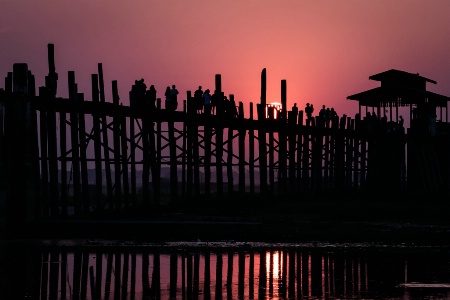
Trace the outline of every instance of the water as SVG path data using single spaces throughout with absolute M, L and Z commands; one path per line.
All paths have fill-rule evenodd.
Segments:
M 417 247 L 401 245 L 391 246 L 360 244 L 255 244 L 219 243 L 177 243 L 157 245 L 138 245 L 131 243 L 90 242 L 82 245 L 70 243 L 55 244 L 24 244 L 4 247 L 2 255 L 6 263 L 1 269 L 0 280 L 1 292 L 0 299 L 450 299 L 450 250 L 442 247 Z

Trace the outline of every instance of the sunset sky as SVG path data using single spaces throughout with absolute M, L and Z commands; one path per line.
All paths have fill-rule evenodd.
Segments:
M 154 84 L 161 99 L 166 86 L 176 84 L 184 100 L 187 90 L 195 90 L 198 85 L 214 90 L 214 74 L 222 74 L 223 91 L 227 94 L 234 94 L 237 101 L 243 101 L 247 112 L 249 102 L 259 103 L 261 70 L 266 67 L 268 82 L 268 102 L 280 101 L 280 80 L 287 79 L 288 108 L 296 102 L 302 110 L 308 101 L 318 107 L 323 104 L 335 108 L 340 113 L 354 114 L 357 110 L 356 102 L 346 100 L 347 96 L 378 86 L 378 82 L 368 80 L 368 76 L 393 68 L 422 75 L 437 81 L 437 85 L 428 86 L 429 90 L 450 96 L 450 1 L 446 0 L 203 0 L 78 0 L 74 1 L 52 0 L 0 0 L 0 76 L 4 78 L 15 62 L 26 62 L 36 77 L 37 86 L 44 86 L 44 77 L 47 73 L 47 43 L 55 43 L 56 69 L 60 76 L 58 96 L 67 97 L 67 72 L 73 70 L 80 90 L 90 100 L 90 75 L 97 72 L 97 63 L 103 63 L 107 94 L 110 101 L 111 80 L 118 80 L 121 102 L 128 104 L 128 94 L 135 79 L 144 78 L 147 85 Z M 2 78 L 0 88 L 5 86 Z

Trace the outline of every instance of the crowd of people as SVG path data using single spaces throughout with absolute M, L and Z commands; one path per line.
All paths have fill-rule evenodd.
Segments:
M 313 115 L 314 111 L 314 107 L 313 104 L 307 103 L 306 104 L 305 108 L 306 120 L 306 125 L 312 125 L 316 122 L 318 123 L 317 125 L 323 126 L 327 128 L 329 128 L 339 121 L 339 117 L 334 109 L 335 108 L 327 108 L 324 104 L 322 107 L 319 112 L 318 117 L 319 118 L 314 118 Z
M 386 114 L 382 117 L 377 116 L 375 112 L 367 112 L 365 117 L 362 119 L 363 123 L 363 130 L 365 130 L 369 133 L 386 133 L 399 132 L 404 133 L 404 118 L 400 115 L 398 122 L 388 121 Z
M 193 113 L 210 115 L 219 114 L 233 118 L 238 117 L 238 111 L 234 99 L 229 99 L 221 93 L 216 92 L 212 93 L 208 88 L 204 92 L 201 85 L 193 94 L 195 95 L 188 101 L 188 109 Z M 318 126 L 328 128 L 335 127 L 339 121 L 339 117 L 334 108 L 323 105 L 317 116 L 314 116 L 315 109 L 313 105 L 307 102 L 304 111 L 306 118 L 306 126 Z M 386 116 L 380 118 L 374 113 L 367 112 L 366 116 L 362 119 L 364 128 L 371 132 L 375 132 L 379 130 L 388 131 L 403 131 L 404 118 L 401 115 L 398 122 L 387 121 Z M 130 103 L 133 107 L 139 102 L 149 102 L 151 108 L 156 108 L 156 89 L 152 84 L 148 90 L 143 78 L 136 81 L 132 88 Z M 174 111 L 178 109 L 178 96 L 179 92 L 175 85 L 167 86 L 165 93 L 165 107 L 167 110 Z M 266 109 L 268 119 L 278 119 L 283 117 L 282 107 L 269 104 Z M 297 118 L 299 111 L 295 102 L 291 110 L 293 118 Z M 144 99 L 143 101 L 138 99 Z
M 188 103 L 188 107 L 191 107 L 191 110 L 196 112 L 198 114 L 204 114 L 208 115 L 220 113 L 232 117 L 237 117 L 238 113 L 236 107 L 234 99 L 229 99 L 221 93 L 217 93 L 215 90 L 212 95 L 210 89 L 202 90 L 202 86 L 199 86 L 197 90 L 194 92 L 194 96 L 191 103 Z

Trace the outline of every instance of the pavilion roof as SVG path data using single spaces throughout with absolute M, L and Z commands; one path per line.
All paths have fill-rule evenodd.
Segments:
M 379 87 L 359 93 L 347 97 L 347 99 L 359 101 L 362 106 L 377 107 L 381 104 L 387 105 L 391 104 L 400 106 L 404 106 L 414 104 L 425 103 L 427 102 L 433 104 L 437 107 L 446 107 L 449 100 L 450 102 L 450 97 L 438 94 L 429 91 L 399 86 L 401 87 Z
M 381 81 L 381 82 L 386 81 L 394 80 L 396 81 L 400 81 L 404 83 L 417 81 L 428 82 L 435 84 L 438 82 L 419 75 L 419 73 L 411 73 L 399 70 L 393 69 L 390 70 L 386 71 L 373 75 L 369 77 L 370 80 Z
M 392 69 L 381 73 L 370 76 L 369 79 L 381 81 L 381 86 L 376 88 L 361 92 L 347 97 L 348 100 L 356 100 L 363 106 L 375 107 L 392 105 L 405 106 L 413 104 L 429 103 L 438 107 L 447 107 L 447 102 L 450 101 L 450 97 L 434 93 L 426 90 L 425 86 L 427 81 L 428 82 L 436 84 L 436 81 L 420 76 L 420 75 Z

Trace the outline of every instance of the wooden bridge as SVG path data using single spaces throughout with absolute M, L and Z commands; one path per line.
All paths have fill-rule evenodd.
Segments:
M 308 120 L 303 111 L 288 111 L 286 104 L 286 81 L 281 81 L 281 108 L 276 112 L 266 102 L 266 70 L 261 73 L 261 103 L 249 105 L 249 117 L 245 118 L 243 103 L 234 104 L 234 95 L 229 95 L 229 107 L 222 100 L 218 102 L 215 114 L 199 113 L 194 107 L 192 93 L 188 91 L 176 110 L 162 108 L 162 102 L 151 88 L 147 90 L 142 81 L 137 81 L 130 92 L 130 107 L 120 104 L 116 80 L 112 82 L 112 101 L 106 101 L 102 65 L 98 64 L 98 74 L 92 74 L 92 90 L 90 99 L 78 91 L 74 72 L 68 71 L 69 99 L 57 97 L 58 76 L 55 69 L 53 45 L 49 44 L 49 72 L 44 85 L 36 94 L 34 77 L 26 64 L 15 64 L 5 79 L 5 89 L 0 91 L 1 188 L 4 192 L 9 217 L 16 223 L 31 219 L 81 217 L 97 212 L 119 212 L 132 207 L 151 207 L 167 203 L 186 203 L 204 200 L 237 199 L 241 201 L 258 198 L 304 201 L 319 194 L 332 196 L 373 194 L 382 195 L 400 195 L 405 192 L 443 193 L 448 195 L 449 171 L 448 149 L 449 145 L 447 123 L 439 127 L 439 134 L 433 136 L 420 130 L 406 134 L 402 124 L 391 119 L 361 117 L 362 112 L 351 118 L 345 115 L 326 122 L 317 116 Z M 224 99 L 220 75 L 215 76 L 215 97 Z M 375 107 L 374 103 L 360 100 L 360 104 Z

